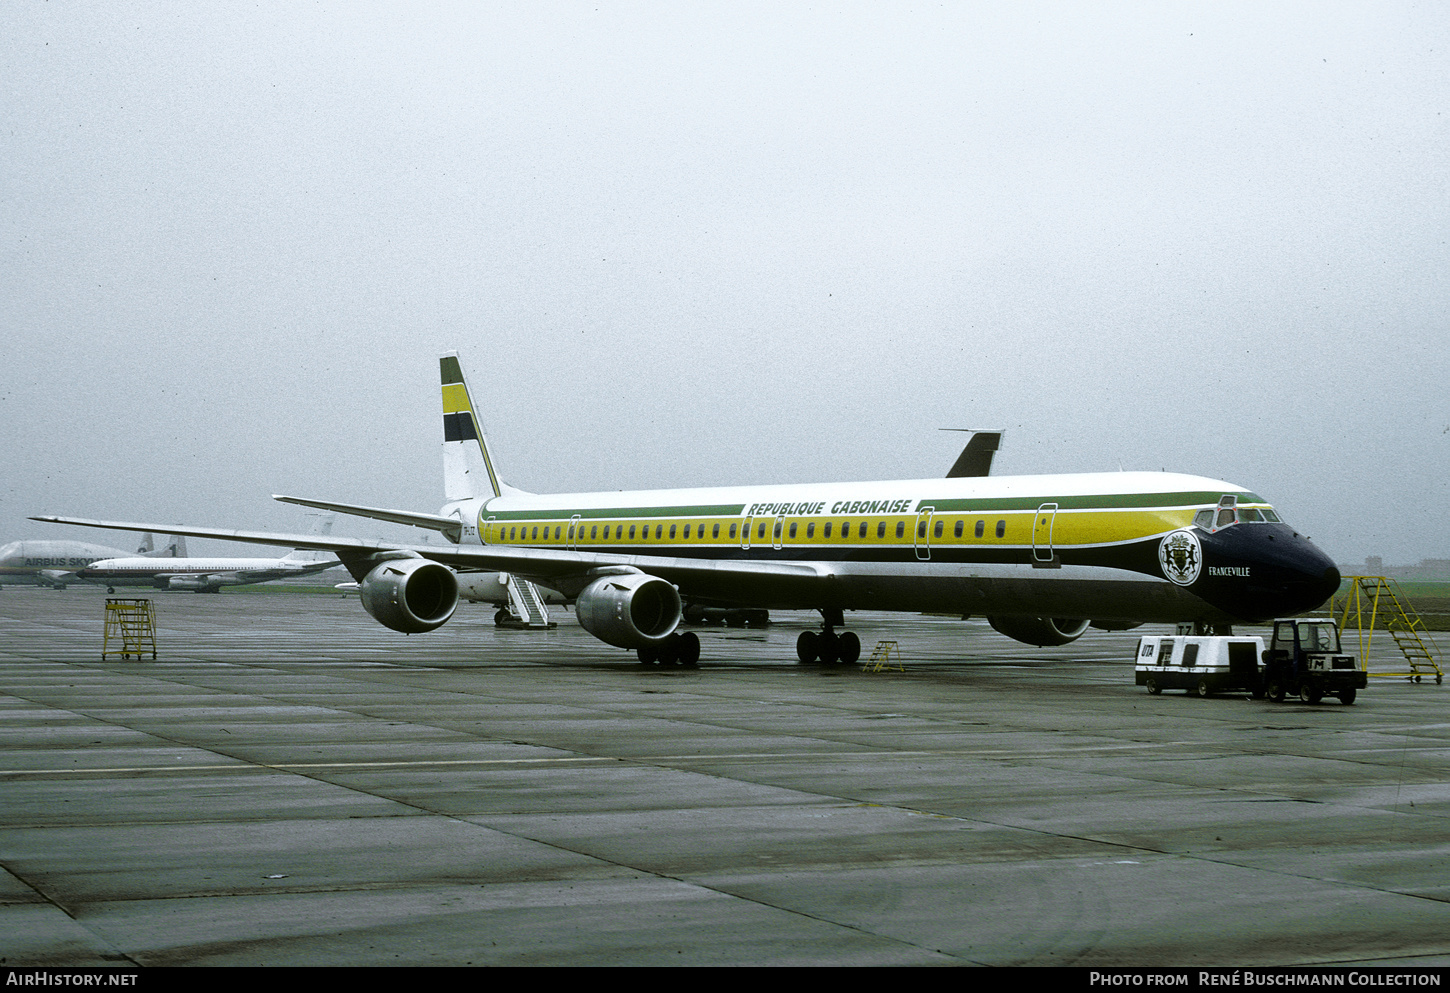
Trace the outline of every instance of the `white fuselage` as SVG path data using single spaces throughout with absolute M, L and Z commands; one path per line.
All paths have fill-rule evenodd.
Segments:
M 76 573 L 77 579 L 108 586 L 147 586 L 165 589 L 198 590 L 216 590 L 222 586 L 260 583 L 315 573 L 337 565 L 336 558 L 317 561 L 225 557 L 156 559 L 129 557 L 96 561 Z

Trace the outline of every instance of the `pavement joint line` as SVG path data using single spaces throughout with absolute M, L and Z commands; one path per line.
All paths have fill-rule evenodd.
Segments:
M 265 769 L 281 771 L 327 769 L 414 768 L 460 766 L 511 766 L 562 763 L 622 763 L 645 764 L 754 760 L 812 760 L 867 757 L 912 758 L 947 756 L 962 756 L 1031 758 L 1033 754 L 1015 749 L 987 750 L 874 750 L 789 753 L 731 753 L 696 755 L 626 756 L 561 756 L 507 759 L 406 760 L 297 763 L 275 763 L 255 762 L 239 759 L 237 763 L 169 766 L 161 765 L 129 767 L 61 768 L 21 770 L 0 770 L 0 778 L 17 776 L 119 774 L 161 772 L 239 771 L 249 769 Z M 1085 747 L 1076 751 L 1142 750 L 1167 747 L 1161 743 L 1145 743 L 1131 746 L 1109 745 Z

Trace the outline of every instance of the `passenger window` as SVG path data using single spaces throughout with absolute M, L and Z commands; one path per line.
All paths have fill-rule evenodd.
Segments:
M 996 527 L 996 537 L 1001 538 L 1005 536 L 1006 523 L 1005 520 L 998 520 Z
M 849 521 L 843 521 L 841 530 L 844 537 L 849 537 L 851 525 Z
M 590 539 L 593 540 L 596 538 L 598 529 L 597 526 L 591 526 L 590 533 Z
M 882 521 L 878 523 L 877 532 L 877 538 L 880 539 L 885 537 L 886 529 L 886 521 Z
M 683 532 L 683 539 L 689 539 L 691 535 L 691 524 L 685 524 Z
M 561 526 L 556 526 L 554 530 L 554 539 L 557 540 L 561 537 Z
M 761 523 L 758 528 L 757 537 L 758 539 L 762 539 L 765 537 L 766 527 L 766 523 Z
M 655 529 L 655 538 L 660 539 L 663 534 L 663 525 L 657 525 Z
M 736 538 L 737 530 L 737 524 L 732 523 L 729 527 L 728 535 L 729 539 L 733 540 Z
M 830 522 L 824 523 L 823 532 L 823 538 L 829 539 L 831 537 L 832 525 Z M 844 535 L 844 528 L 843 533 Z
M 634 540 L 636 536 L 636 525 L 631 525 L 629 529 L 629 536 L 630 540 Z
M 815 523 L 809 523 L 807 527 L 806 533 L 806 537 L 809 539 L 814 537 L 815 527 Z
M 895 535 L 899 539 L 904 537 L 904 521 L 897 521 Z
M 859 537 L 863 539 L 867 537 L 868 527 L 868 522 L 862 521 L 859 526 Z
M 797 525 L 794 521 L 789 528 L 789 536 L 791 539 L 795 539 L 797 535 Z
M 960 538 L 963 536 L 964 524 L 963 520 L 958 519 L 955 524 L 954 529 L 954 538 Z
M 676 535 L 676 525 L 671 524 L 669 528 L 669 532 L 668 536 L 670 540 L 675 539 Z
M 514 540 L 516 537 L 516 527 L 510 527 L 509 540 Z
M 720 527 L 719 523 L 715 523 L 712 527 L 712 538 L 718 538 L 720 531 Z M 732 529 L 732 538 L 733 536 L 733 527 Z
M 944 522 L 938 519 L 935 524 L 933 535 L 936 538 L 940 538 L 943 534 Z
M 976 538 L 982 538 L 984 535 L 984 527 L 985 523 L 984 520 L 978 520 L 975 525 L 974 534 Z
M 536 540 L 538 536 L 538 528 L 539 527 L 535 526 L 532 528 L 532 532 L 531 537 Z

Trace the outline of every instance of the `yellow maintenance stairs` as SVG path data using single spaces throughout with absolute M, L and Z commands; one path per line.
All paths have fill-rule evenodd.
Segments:
M 1334 599 L 1331 610 L 1338 615 L 1341 633 L 1353 627 L 1359 632 L 1359 664 L 1367 667 L 1368 651 L 1374 629 L 1379 626 L 1388 631 L 1409 664 L 1409 673 L 1375 673 L 1375 675 L 1405 676 L 1414 682 L 1421 682 L 1423 676 L 1434 675 L 1436 683 L 1443 683 L 1442 655 L 1417 612 L 1394 581 L 1384 576 L 1349 576 L 1350 587 L 1345 594 Z
M 145 652 L 149 650 L 152 660 L 157 658 L 155 634 L 155 613 L 152 601 L 148 599 L 130 599 L 108 598 L 106 602 L 102 662 L 114 654 L 126 659 L 134 658 L 140 660 Z

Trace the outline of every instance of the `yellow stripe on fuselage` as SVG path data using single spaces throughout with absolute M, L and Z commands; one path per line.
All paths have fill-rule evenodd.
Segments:
M 1033 545 L 1036 510 L 932 514 L 925 537 L 917 537 L 921 514 L 874 516 L 784 516 L 779 537 L 775 534 L 775 516 L 740 517 L 590 517 L 571 524 L 571 516 L 544 513 L 524 519 L 481 521 L 480 536 L 489 544 L 551 545 L 569 544 L 577 548 L 607 549 L 622 542 L 635 546 L 740 547 L 744 542 L 739 529 L 749 519 L 751 547 L 774 544 L 836 548 L 897 546 L 905 548 L 927 543 L 934 548 L 1019 545 Z M 1078 547 L 1112 545 L 1153 537 L 1191 525 L 1195 513 L 1208 504 L 1182 507 L 1060 510 L 1050 524 L 1053 547 Z M 978 520 L 984 524 L 982 536 L 975 534 Z M 843 525 L 849 523 L 850 537 L 842 537 Z M 860 537 L 860 524 L 867 523 L 866 537 Z M 1045 524 L 1038 544 L 1045 543 L 1047 537 Z M 997 536 L 997 522 L 1004 522 L 1002 536 Z M 958 520 L 963 525 L 960 537 L 955 531 Z M 878 536 L 882 522 L 886 525 L 884 535 Z

